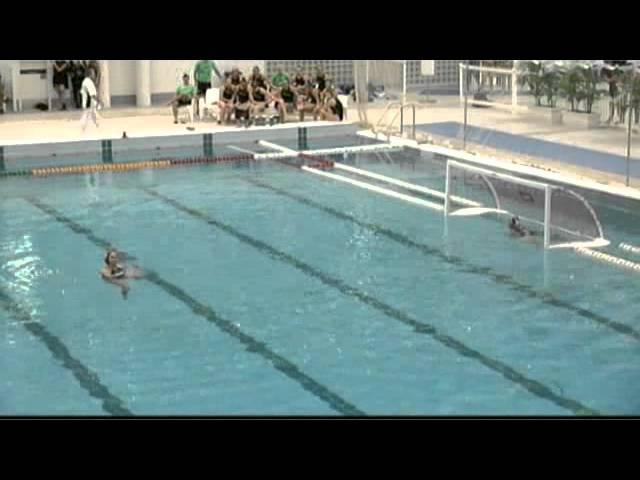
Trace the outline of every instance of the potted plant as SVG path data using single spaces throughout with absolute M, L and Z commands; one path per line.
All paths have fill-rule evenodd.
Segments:
M 620 121 L 623 122 L 627 112 L 631 115 L 638 117 L 638 111 L 640 107 L 640 74 L 633 70 L 624 72 L 621 76 L 621 86 L 620 90 L 621 100 L 621 117 Z
M 581 99 L 581 88 L 582 78 L 581 73 L 576 67 L 572 67 L 565 72 L 561 77 L 559 83 L 559 89 L 561 96 L 565 98 L 569 104 L 571 112 L 576 112 L 579 100 Z
M 542 63 L 535 61 L 528 61 L 525 66 L 526 70 L 524 76 L 523 75 L 524 80 L 535 100 L 536 106 L 541 106 L 541 101 L 544 93 L 543 88 L 544 84 L 543 81 L 543 72 Z
M 570 108 L 570 112 L 567 117 L 579 123 L 587 128 L 593 128 L 599 126 L 600 122 L 600 114 L 592 111 L 593 105 L 602 92 L 599 90 L 598 86 L 600 79 L 598 69 L 595 65 L 581 64 L 576 64 L 570 66 L 560 80 L 560 90 L 561 96 L 565 98 L 569 104 Z M 582 104 L 584 108 L 580 108 Z
M 633 72 L 631 91 L 631 105 L 632 112 L 631 112 L 634 116 L 634 123 L 636 124 L 640 123 L 640 71 Z
M 547 106 L 555 109 L 557 96 L 559 91 L 560 78 L 560 73 L 555 69 L 543 69 L 542 78 L 542 89 L 547 101 Z
M 580 98 L 584 101 L 586 113 L 591 114 L 593 105 L 597 99 L 604 93 L 597 87 L 600 82 L 600 76 L 598 70 L 589 66 L 584 66 L 582 70 L 582 81 L 580 85 L 581 89 L 580 94 Z

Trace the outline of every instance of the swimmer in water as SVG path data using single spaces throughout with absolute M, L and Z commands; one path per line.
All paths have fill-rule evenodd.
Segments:
M 521 225 L 520 221 L 518 216 L 513 216 L 509 224 L 509 228 L 511 235 L 522 239 L 522 241 L 536 245 L 536 247 L 540 247 L 542 239 L 539 232 L 529 230 Z
M 524 237 L 530 234 L 524 227 L 520 224 L 519 217 L 515 216 L 511 218 L 511 221 L 509 227 L 511 234 L 515 236 Z
M 111 283 L 120 287 L 123 297 L 126 298 L 130 288 L 128 284 L 127 279 L 143 278 L 143 272 L 135 267 L 129 267 L 119 262 L 118 253 L 116 250 L 108 250 L 104 259 L 105 265 L 101 271 L 101 275 L 103 279 Z

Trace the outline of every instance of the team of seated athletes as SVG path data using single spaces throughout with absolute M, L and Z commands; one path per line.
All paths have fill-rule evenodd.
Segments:
M 236 67 L 222 76 L 213 62 L 209 69 L 208 81 L 200 81 L 199 72 L 202 67 L 200 61 L 195 69 L 196 85 L 192 85 L 190 77 L 186 72 L 183 76 L 182 83 L 176 90 L 176 95 L 169 103 L 173 111 L 174 123 L 178 123 L 178 107 L 192 105 L 198 114 L 199 98 L 206 97 L 206 92 L 211 86 L 211 72 L 215 72 L 222 81 L 217 105 L 219 109 L 218 124 L 228 124 L 234 121 L 248 126 L 265 113 L 268 108 L 273 107 L 277 113 L 276 117 L 270 119 L 285 123 L 288 114 L 297 114 L 300 121 L 304 121 L 306 115 L 312 116 L 314 120 L 342 121 L 344 109 L 339 99 L 335 88 L 320 69 L 316 69 L 315 76 L 305 75 L 300 68 L 291 79 L 280 67 L 270 81 L 256 65 L 247 79 Z

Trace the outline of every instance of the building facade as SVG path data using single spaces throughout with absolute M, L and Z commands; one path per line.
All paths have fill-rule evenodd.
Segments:
M 196 60 L 100 60 L 102 75 L 100 93 L 106 107 L 163 105 L 172 97 L 183 73 L 192 71 Z M 17 110 L 32 110 L 37 103 L 48 102 L 50 107 L 55 96 L 52 84 L 52 61 L 42 60 L 0 60 L 0 75 L 5 86 L 5 91 L 12 101 L 8 106 L 9 111 L 13 111 L 12 102 Z M 299 67 L 310 73 L 318 65 L 339 84 L 353 84 L 353 60 L 217 60 L 220 70 L 227 71 L 235 66 L 248 73 L 252 67 L 257 65 L 269 75 L 273 74 L 280 65 L 287 73 L 292 73 Z M 435 60 L 435 76 L 425 77 L 420 74 L 420 60 L 409 60 L 407 64 L 407 88 L 430 87 L 435 91 L 449 89 L 456 90 L 458 82 L 458 60 Z
M 457 91 L 459 80 L 459 64 L 462 60 L 435 60 L 435 76 L 422 76 L 420 60 L 407 60 L 407 88 L 431 87 L 436 91 Z M 353 67 L 353 60 L 265 60 L 265 67 L 268 75 L 273 75 L 279 66 L 287 72 L 293 72 L 300 68 L 307 72 L 311 73 L 315 67 L 320 67 L 325 73 L 333 78 L 337 84 L 354 84 Z

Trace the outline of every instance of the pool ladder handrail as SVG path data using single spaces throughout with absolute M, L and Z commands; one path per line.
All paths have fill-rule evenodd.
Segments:
M 386 107 L 382 115 L 374 128 L 374 132 L 382 130 L 381 126 L 386 126 L 386 129 L 382 132 L 386 134 L 388 139 L 390 138 L 394 123 L 400 114 L 400 135 L 402 135 L 404 130 L 404 109 L 408 107 L 412 109 L 412 139 L 416 139 L 416 132 L 415 109 L 418 104 L 414 102 L 407 103 L 395 102 L 389 102 Z M 388 112 L 394 107 L 400 107 L 387 125 L 382 123 Z

